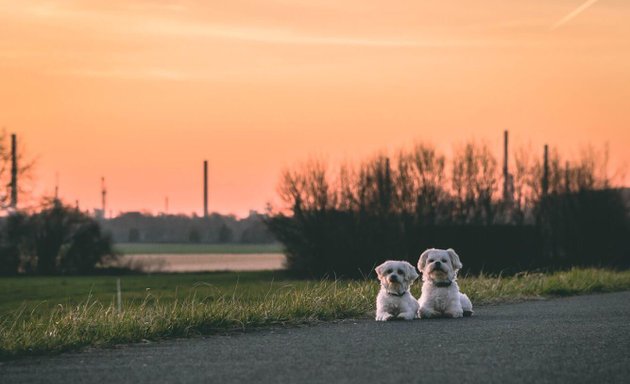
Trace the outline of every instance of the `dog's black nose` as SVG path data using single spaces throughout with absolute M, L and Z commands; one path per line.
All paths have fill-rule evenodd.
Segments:
M 396 275 L 392 275 L 389 277 L 390 281 L 398 281 L 398 277 Z
M 441 262 L 440 261 L 436 261 L 435 264 L 435 266 L 441 266 Z

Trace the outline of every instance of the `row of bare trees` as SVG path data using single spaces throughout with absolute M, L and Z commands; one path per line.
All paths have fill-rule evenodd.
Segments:
M 303 211 L 345 210 L 381 214 L 390 213 L 415 216 L 427 224 L 518 224 L 533 223 L 535 208 L 543 195 L 543 157 L 525 148 L 518 149 L 514 156 L 514 168 L 508 177 L 510 196 L 506 199 L 500 194 L 501 186 L 504 181 L 495 156 L 486 143 L 468 142 L 457 150 L 450 161 L 432 146 L 420 143 L 409 150 L 402 150 L 392 157 L 379 155 L 356 166 L 342 165 L 336 173 L 323 161 L 311 160 L 293 169 L 284 170 L 278 189 L 283 205 L 277 212 L 293 211 L 296 215 Z M 613 182 L 607 172 L 608 154 L 606 149 L 599 151 L 589 147 L 574 162 L 564 161 L 558 150 L 552 150 L 548 164 L 548 194 L 572 193 L 587 190 L 604 189 L 613 186 Z
M 497 253 L 512 252 L 512 257 L 525 258 L 548 254 L 546 241 L 558 228 L 549 229 L 550 215 L 558 216 L 559 204 L 540 204 L 554 196 L 582 196 L 589 191 L 608 190 L 615 185 L 608 173 L 608 154 L 606 148 L 599 150 L 587 148 L 575 159 L 568 161 L 552 148 L 546 166 L 542 155 L 525 148 L 518 149 L 511 160 L 513 166 L 506 178 L 499 167 L 497 158 L 487 144 L 471 141 L 456 149 L 450 159 L 431 145 L 422 144 L 397 152 L 394 156 L 378 155 L 357 165 L 343 165 L 334 171 L 325 161 L 312 160 L 282 173 L 278 189 L 282 203 L 268 222 L 271 230 L 286 247 L 290 268 L 304 274 L 346 273 L 353 274 L 353 263 L 359 262 L 364 270 L 369 270 L 370 264 L 386 257 L 414 258 L 422 246 L 453 246 L 459 242 L 478 253 L 498 240 L 506 244 L 505 251 L 494 243 Z M 503 257 L 497 254 L 484 261 L 479 254 L 478 268 L 487 268 L 491 260 Z M 621 203 L 622 217 L 628 217 Z M 569 213 L 563 211 L 561 216 L 569 219 Z M 508 266 L 508 258 L 504 257 L 502 265 Z M 513 247 L 521 247 L 513 253 Z M 618 202 L 610 206 L 619 207 Z

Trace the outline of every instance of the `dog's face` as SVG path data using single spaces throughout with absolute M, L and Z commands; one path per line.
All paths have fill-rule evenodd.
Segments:
M 456 252 L 452 249 L 445 250 L 432 248 L 423 252 L 418 262 L 418 269 L 422 272 L 424 281 L 428 279 L 437 281 L 454 280 L 456 277 L 457 273 L 463 266 Z
M 415 268 L 409 263 L 405 261 L 397 261 L 389 260 L 376 267 L 375 271 L 383 287 L 400 292 L 406 291 L 409 287 L 419 276 Z

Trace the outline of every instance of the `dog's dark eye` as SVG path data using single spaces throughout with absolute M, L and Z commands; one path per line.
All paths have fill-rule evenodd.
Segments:
M 392 269 L 388 269 L 386 272 L 387 274 L 391 274 L 392 273 Z
M 433 262 L 435 260 L 433 259 L 429 259 L 429 262 Z
M 401 275 L 403 274 L 403 271 L 400 269 L 399 270 L 398 268 L 397 273 Z
M 444 263 L 445 263 L 448 261 L 444 258 L 443 258 L 440 260 Z

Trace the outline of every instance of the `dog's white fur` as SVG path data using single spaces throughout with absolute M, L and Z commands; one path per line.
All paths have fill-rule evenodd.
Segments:
M 418 317 L 422 318 L 445 317 L 450 317 L 455 318 L 465 316 L 471 316 L 473 312 L 471 302 L 467 296 L 459 291 L 459 287 L 457 283 L 457 273 L 463 266 L 456 252 L 452 249 L 445 250 L 432 248 L 425 251 L 421 254 L 418 263 L 418 268 L 422 273 L 423 284 L 419 304 Z
M 419 276 L 414 266 L 405 261 L 399 261 L 389 260 L 375 268 L 381 287 L 376 300 L 376 321 L 383 321 L 392 320 L 398 318 L 408 320 L 412 320 L 417 316 L 418 310 L 418 303 L 412 295 L 410 291 L 410 286 Z

